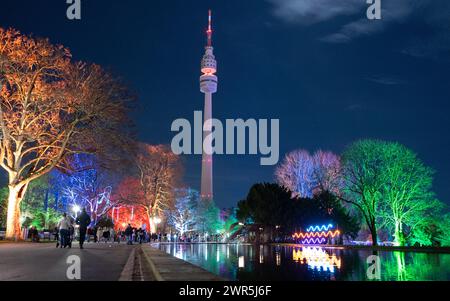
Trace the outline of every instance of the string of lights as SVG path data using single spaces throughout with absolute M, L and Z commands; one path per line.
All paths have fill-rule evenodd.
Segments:
M 331 224 L 326 225 L 320 225 L 312 226 L 308 227 L 306 232 L 301 232 L 295 233 L 291 236 L 295 240 L 301 240 L 301 244 L 325 244 L 328 240 L 328 239 L 337 237 L 342 234 L 338 229 L 332 230 L 334 226 Z
M 307 227 L 307 232 L 312 232 L 327 231 L 331 230 L 334 226 L 331 224 L 327 224 L 329 225 L 325 225 L 319 226 L 320 225 L 314 226 L 310 226 L 308 229 Z
M 325 238 L 306 238 L 308 239 L 304 239 L 300 242 L 303 244 L 322 244 L 326 243 L 327 239 Z
M 298 233 L 294 233 L 293 236 L 294 239 L 316 238 L 327 238 L 331 237 L 333 238 L 339 235 L 340 235 L 340 231 L 338 230 L 334 231 L 323 232 L 301 233 L 303 232 Z

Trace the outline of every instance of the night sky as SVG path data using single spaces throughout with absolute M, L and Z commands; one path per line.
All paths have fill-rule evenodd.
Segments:
M 51 42 L 63 44 L 71 49 L 75 59 L 98 63 L 122 77 L 139 96 L 139 108 L 134 114 L 140 140 L 152 144 L 169 143 L 174 135 L 170 130 L 171 123 L 178 118 L 193 119 L 194 110 L 203 110 L 203 95 L 199 92 L 200 61 L 204 51 L 208 8 L 213 9 L 215 54 L 219 64 L 219 90 L 213 100 L 213 114 L 217 119 L 280 118 L 280 156 L 299 147 L 313 151 L 321 149 L 340 153 L 352 142 L 363 137 L 397 141 L 414 150 L 425 163 L 436 170 L 435 190 L 439 199 L 450 205 L 450 117 L 450 0 L 383 0 L 383 21 L 366 20 L 366 0 L 194 0 L 126 0 L 82 0 L 82 21 L 69 21 L 66 17 L 66 0 L 0 0 L 0 27 L 15 27 L 23 32 L 50 38 Z M 216 201 L 222 207 L 232 206 L 246 195 L 251 185 L 257 182 L 273 181 L 274 167 L 260 167 L 259 156 L 215 156 L 214 180 Z M 198 189 L 200 185 L 201 156 L 184 156 L 186 184 Z

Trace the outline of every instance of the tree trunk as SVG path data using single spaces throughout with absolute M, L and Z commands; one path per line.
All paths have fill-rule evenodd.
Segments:
M 54 194 L 54 210 L 57 211 L 58 211 L 59 207 L 58 209 L 59 203 L 58 205 L 59 198 L 59 194 L 60 193 L 56 192 Z
M 48 211 L 49 197 L 49 188 L 47 188 L 45 192 L 44 204 L 44 208 L 43 208 L 46 213 Z
M 403 246 L 405 245 L 405 241 L 403 233 L 402 224 L 401 222 L 396 222 L 395 225 L 395 231 L 394 235 L 395 241 L 398 246 Z
M 373 222 L 370 228 L 372 239 L 372 246 L 378 246 L 378 238 L 376 224 Z
M 148 230 L 149 234 L 155 234 L 156 232 L 155 227 L 153 221 L 151 210 L 152 209 L 146 208 L 147 218 L 148 218 L 149 228 Z
M 8 207 L 7 216 L 7 222 L 6 239 L 13 240 L 21 240 L 21 224 L 20 219 L 21 215 L 20 206 L 22 200 L 28 187 L 28 184 L 19 186 L 15 185 L 9 185 Z

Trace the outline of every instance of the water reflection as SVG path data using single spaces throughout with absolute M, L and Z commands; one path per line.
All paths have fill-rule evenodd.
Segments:
M 277 266 L 281 266 L 281 254 L 280 252 L 276 252 L 276 264 Z
M 334 254 L 330 255 L 323 248 L 317 247 L 304 247 L 300 249 L 293 249 L 293 260 L 302 264 L 307 264 L 310 268 L 315 269 L 319 271 L 328 271 L 332 273 L 335 273 L 335 268 L 340 269 L 341 267 L 341 260 Z
M 374 254 L 368 250 L 360 250 L 336 249 L 324 247 L 312 247 L 272 246 L 268 245 L 260 246 L 237 244 L 160 244 L 155 246 L 178 258 L 192 263 L 223 277 L 234 280 L 352 280 L 367 280 L 367 258 Z M 379 252 L 375 253 L 381 258 L 381 280 L 390 281 L 433 280 L 450 280 L 450 254 L 440 254 L 401 252 Z
M 244 268 L 245 266 L 245 258 L 244 256 L 240 256 L 239 259 L 238 267 L 240 268 Z
M 264 263 L 264 247 L 261 245 L 259 249 L 259 263 L 262 264 Z

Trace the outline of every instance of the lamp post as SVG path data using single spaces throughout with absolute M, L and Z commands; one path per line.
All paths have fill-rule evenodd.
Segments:
M 156 228 L 157 230 L 158 225 L 162 222 L 161 218 L 157 216 L 153 216 L 150 221 L 151 224 L 153 224 L 153 228 L 151 225 L 150 229 L 152 232 L 153 233 L 157 233 Z
M 78 215 L 78 214 L 81 210 L 80 206 L 78 205 L 74 205 L 72 208 L 73 213 L 74 212 L 76 218 Z

